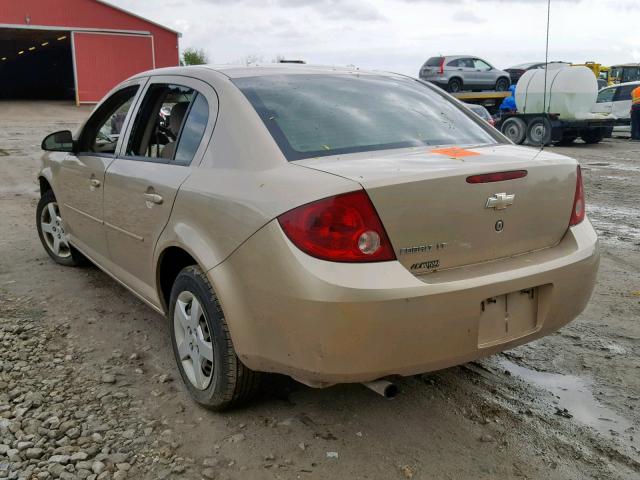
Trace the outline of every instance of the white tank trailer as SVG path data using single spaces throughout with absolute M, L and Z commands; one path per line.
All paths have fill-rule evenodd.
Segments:
M 616 118 L 610 114 L 599 114 L 590 112 L 596 102 L 598 91 L 597 79 L 590 69 L 580 66 L 545 71 L 544 69 L 529 70 L 518 81 L 515 93 L 517 112 L 503 116 L 498 123 L 498 128 L 515 143 L 522 143 L 526 140 L 532 145 L 547 145 L 551 143 L 569 144 L 579 137 L 587 143 L 597 143 L 611 134 Z

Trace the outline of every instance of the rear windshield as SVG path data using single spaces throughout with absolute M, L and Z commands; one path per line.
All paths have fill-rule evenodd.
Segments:
M 539 65 L 539 63 L 522 63 L 524 64 L 519 64 L 511 67 L 508 69 L 521 69 L 525 70 L 537 65 Z
M 345 75 L 295 74 L 240 78 L 232 80 L 252 104 L 288 160 L 292 160 L 349 153 L 428 145 L 472 145 L 497 143 L 497 139 L 475 121 L 459 107 L 417 80 L 373 75 Z
M 431 57 L 425 62 L 425 66 L 439 66 L 442 62 L 444 58 L 442 57 Z

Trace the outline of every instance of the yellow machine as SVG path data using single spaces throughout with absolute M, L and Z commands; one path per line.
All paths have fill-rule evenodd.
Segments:
M 602 65 L 602 64 L 591 61 L 588 61 L 582 64 L 572 64 L 572 66 L 584 66 L 590 69 L 598 80 L 599 88 L 602 88 L 612 83 L 610 79 L 610 72 L 611 68 Z
M 610 67 L 609 78 L 609 84 L 616 84 L 629 82 L 636 81 L 640 81 L 640 63 L 630 63 L 626 64 L 615 65 Z

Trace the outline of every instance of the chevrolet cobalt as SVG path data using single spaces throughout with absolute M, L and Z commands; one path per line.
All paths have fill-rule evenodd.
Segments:
M 539 338 L 572 321 L 586 306 L 594 286 L 599 259 L 597 235 L 586 217 L 581 173 L 575 159 L 514 145 L 462 104 L 433 85 L 399 75 L 306 66 L 276 65 L 261 67 L 194 67 L 165 69 L 138 74 L 110 91 L 75 135 L 68 131 L 55 132 L 42 141 L 45 152 L 38 176 L 42 195 L 37 208 L 37 230 L 45 250 L 55 262 L 72 267 L 88 259 L 169 320 L 175 360 L 187 389 L 198 403 L 218 411 L 241 403 L 254 393 L 264 372 L 279 372 L 317 388 L 343 382 L 367 382 L 393 375 L 412 375 L 471 361 Z

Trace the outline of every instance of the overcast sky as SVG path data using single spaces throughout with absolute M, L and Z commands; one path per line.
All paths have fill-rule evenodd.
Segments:
M 251 55 L 270 61 L 278 55 L 293 59 L 303 59 L 309 63 L 336 65 L 355 65 L 361 68 L 389 70 L 416 76 L 419 68 L 428 57 L 440 54 L 470 54 L 482 57 L 501 69 L 518 63 L 544 60 L 547 0 L 152 0 L 109 0 L 114 4 L 182 32 L 181 49 L 188 47 L 204 48 L 211 63 L 236 63 Z M 551 0 L 550 60 L 562 60 L 577 63 L 592 60 L 608 65 L 640 60 L 640 0 Z

